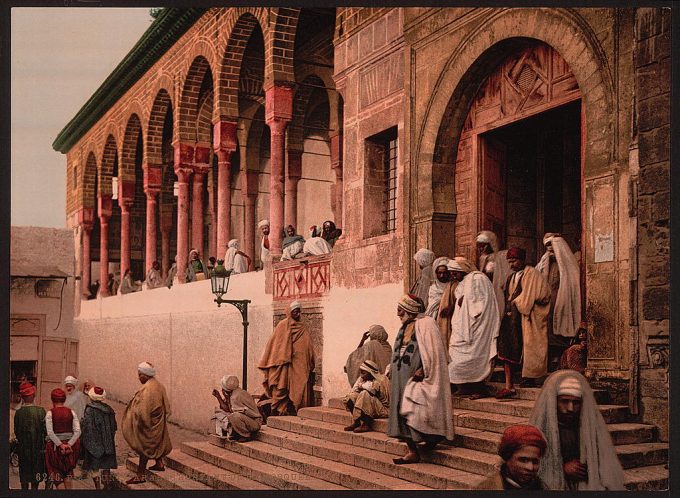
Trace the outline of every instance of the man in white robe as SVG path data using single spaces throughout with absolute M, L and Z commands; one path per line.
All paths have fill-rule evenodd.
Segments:
M 330 244 L 324 239 L 320 236 L 316 236 L 314 228 L 313 226 L 310 230 L 310 237 L 304 242 L 303 247 L 303 252 L 307 255 L 316 256 L 321 255 L 328 254 L 332 252 L 332 248 Z
M 456 384 L 459 388 L 458 393 L 464 395 L 472 395 L 472 400 L 488 396 L 488 388 L 483 382 L 491 374 L 493 359 L 496 355 L 496 339 L 499 333 L 500 321 L 493 285 L 489 279 L 464 257 L 457 257 L 449 263 L 449 270 L 464 275 L 454 294 L 455 302 L 452 320 L 452 332 L 449 345 L 449 355 L 451 359 L 449 366 L 449 375 L 451 384 Z
M 270 232 L 270 225 L 269 220 L 265 219 L 258 222 L 258 227 L 261 231 L 262 235 L 261 242 L 260 267 L 263 270 L 265 261 L 269 260 L 270 256 L 269 245 L 269 240 L 268 236 Z
M 499 318 L 501 318 L 504 310 L 505 300 L 504 294 L 508 276 L 510 275 L 511 271 L 507 261 L 507 250 L 500 251 L 500 247 L 496 236 L 492 231 L 480 231 L 476 239 L 477 250 L 479 255 L 479 263 L 478 268 L 482 272 L 492 281 L 497 301 L 499 312 Z
M 251 260 L 249 256 L 239 250 L 239 243 L 238 239 L 233 239 L 229 241 L 227 251 L 225 255 L 224 264 L 225 269 L 229 270 L 231 269 L 233 274 L 245 273 L 248 271 Z
M 82 420 L 84 414 L 85 408 L 89 401 L 89 397 L 87 395 L 77 388 L 79 383 L 77 379 L 72 376 L 67 376 L 64 381 L 64 390 L 67 394 L 64 406 L 71 409 L 76 413 L 78 420 Z
M 437 320 L 439 313 L 441 299 L 450 280 L 450 276 L 447 266 L 449 262 L 449 258 L 445 257 L 441 257 L 436 259 L 432 265 L 432 270 L 435 277 L 428 291 L 428 305 L 426 308 L 425 314 Z
M 551 289 L 550 308 L 548 319 L 548 349 L 550 370 L 556 369 L 562 354 L 570 344 L 571 339 L 576 336 L 581 319 L 581 304 L 580 271 L 579 264 L 566 241 L 558 234 L 546 233 L 543 240 L 546 251 L 536 267 L 546 279 Z

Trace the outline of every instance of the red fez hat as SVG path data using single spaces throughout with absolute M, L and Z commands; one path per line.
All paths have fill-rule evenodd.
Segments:
M 539 429 L 531 425 L 522 425 L 518 424 L 507 427 L 502 436 L 498 449 L 498 453 L 505 462 L 511 458 L 513 454 L 523 446 L 536 446 L 540 451 L 542 457 L 547 447 L 547 443 L 543 435 Z
M 19 387 L 19 394 L 23 397 L 29 397 L 35 394 L 36 390 L 35 386 L 29 382 L 22 382 Z
M 57 388 L 51 391 L 51 400 L 54 402 L 64 402 L 66 399 L 66 394 L 61 388 Z
M 518 259 L 524 261 L 526 260 L 526 252 L 524 249 L 516 247 L 511 247 L 513 248 L 508 249 L 506 258 L 509 259 L 513 258 L 514 259 Z
M 104 393 L 104 389 L 100 387 L 96 386 L 98 387 L 94 387 L 94 390 L 95 394 L 100 395 L 102 395 Z

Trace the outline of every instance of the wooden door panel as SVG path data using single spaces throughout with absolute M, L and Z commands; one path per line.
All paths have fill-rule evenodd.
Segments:
M 10 361 L 37 361 L 39 358 L 39 336 L 10 336 Z
M 67 348 L 66 371 L 66 375 L 71 375 L 78 378 L 78 347 L 79 345 L 77 340 L 67 340 Z
M 481 136 L 481 149 L 482 193 L 482 229 L 492 230 L 497 236 L 502 246 L 505 236 L 506 178 L 507 146 L 501 141 L 488 137 Z
M 42 406 L 51 406 L 50 392 L 57 387 L 62 387 L 63 380 L 65 376 L 64 371 L 66 355 L 66 339 L 62 338 L 44 338 L 42 344 L 42 354 L 40 372 L 40 402 Z

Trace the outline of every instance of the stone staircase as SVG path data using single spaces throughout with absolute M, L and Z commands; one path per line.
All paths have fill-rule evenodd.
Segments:
M 254 440 L 246 443 L 234 443 L 215 435 L 208 441 L 183 443 L 167 457 L 167 470 L 163 472 L 148 471 L 148 483 L 128 487 L 134 489 L 275 489 L 298 490 L 392 489 L 472 489 L 501 462 L 496 451 L 502 433 L 507 425 L 526 422 L 539 390 L 535 388 L 518 388 L 518 399 L 498 401 L 494 397 L 474 401 L 453 395 L 456 438 L 450 445 L 441 445 L 423 462 L 411 465 L 394 465 L 392 458 L 405 454 L 405 444 L 386 436 L 387 420 L 376 420 L 373 432 L 358 434 L 343 431 L 343 426 L 351 424 L 351 417 L 342 407 L 340 400 L 331 399 L 328 406 L 299 409 L 298 416 L 271 417 Z M 628 407 L 608 404 L 608 392 L 596 391 L 596 396 L 625 472 L 625 485 L 630 490 L 659 490 L 668 488 L 668 443 L 658 442 L 656 428 L 651 425 L 629 422 Z M 136 459 L 128 459 L 127 466 L 132 470 L 136 465 Z

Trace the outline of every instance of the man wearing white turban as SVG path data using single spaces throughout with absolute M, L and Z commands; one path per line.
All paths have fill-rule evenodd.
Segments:
M 421 298 L 426 309 L 428 308 L 429 300 L 429 290 L 434 278 L 434 274 L 431 266 L 435 258 L 434 254 L 430 249 L 422 248 L 415 253 L 414 258 L 420 270 L 420 275 L 410 289 L 410 293 Z
M 484 382 L 491 372 L 493 358 L 496 356 L 496 340 L 501 322 L 493 286 L 489 279 L 464 257 L 457 257 L 449 263 L 449 268 L 456 274 L 456 280 L 461 280 L 455 291 L 455 303 L 451 325 L 452 329 L 449 347 L 449 372 L 450 382 L 459 386 L 459 394 L 472 395 L 472 399 L 478 399 L 488 395 L 488 389 Z
M 551 289 L 550 308 L 548 319 L 548 344 L 551 369 L 555 369 L 563 352 L 569 345 L 570 341 L 577 333 L 581 319 L 581 303 L 580 272 L 579 263 L 566 242 L 559 234 L 546 233 L 543 240 L 546 251 L 536 267 L 546 279 Z
M 500 247 L 496 235 L 490 231 L 484 230 L 479 233 L 476 239 L 477 250 L 479 255 L 479 270 L 482 272 L 492 281 L 499 311 L 499 319 L 501 319 L 504 311 L 505 299 L 504 295 L 507 279 L 511 272 L 510 268 L 507 262 L 507 250 L 499 251 Z
M 105 402 L 106 392 L 102 387 L 92 386 L 87 393 L 91 401 L 87 407 L 81 425 L 81 446 L 83 458 L 83 473 L 91 473 L 96 489 L 100 489 L 101 484 L 105 490 L 111 488 L 111 469 L 117 468 L 115 441 L 115 433 L 117 429 L 115 411 Z
M 270 224 L 269 220 L 265 219 L 258 222 L 258 228 L 260 228 L 262 235 L 261 241 L 260 266 L 263 269 L 265 261 L 269 260 L 270 256 L 269 244 L 269 240 L 268 236 L 270 232 Z
M 599 409 L 587 380 L 578 372 L 570 370 L 560 370 L 550 375 L 545 382 L 529 418 L 529 423 L 541 430 L 547 441 L 547 449 L 540 463 L 538 475 L 550 490 L 624 490 L 624 474 L 606 424 Z
M 238 239 L 231 239 L 228 244 L 228 248 L 225 255 L 224 266 L 226 270 L 232 270 L 233 274 L 245 273 L 249 270 L 251 259 L 249 256 L 239 250 L 239 243 Z
M 252 396 L 246 391 L 239 387 L 239 381 L 237 376 L 224 376 L 220 381 L 223 397 L 217 389 L 213 389 L 212 394 L 218 401 L 220 407 L 215 409 L 215 415 L 213 419 L 217 422 L 215 427 L 217 435 L 222 436 L 226 435 L 230 441 L 244 442 L 250 440 L 260 429 L 262 422 L 262 417 Z
M 155 377 L 156 371 L 152 364 L 144 362 L 138 365 L 138 376 L 141 386 L 126 407 L 122 419 L 122 429 L 123 435 L 130 448 L 139 454 L 139 461 L 136 475 L 126 483 L 129 484 L 137 484 L 145 482 L 146 465 L 149 459 L 154 459 L 156 463 L 148 469 L 159 471 L 165 470 L 163 459 L 172 449 L 167 424 L 167 418 L 170 413 L 170 404 L 164 387 Z
M 86 407 L 89 401 L 89 399 L 87 395 L 77 388 L 79 383 L 77 379 L 72 376 L 67 376 L 64 381 L 64 390 L 67 394 L 64 406 L 73 410 L 76 414 L 79 421 L 82 420 Z
M 439 314 L 441 299 L 444 292 L 450 280 L 447 265 L 450 259 L 445 257 L 441 257 L 436 259 L 432 265 L 432 273 L 434 277 L 433 281 L 428 290 L 428 304 L 426 308 L 425 314 L 432 317 L 436 320 Z

